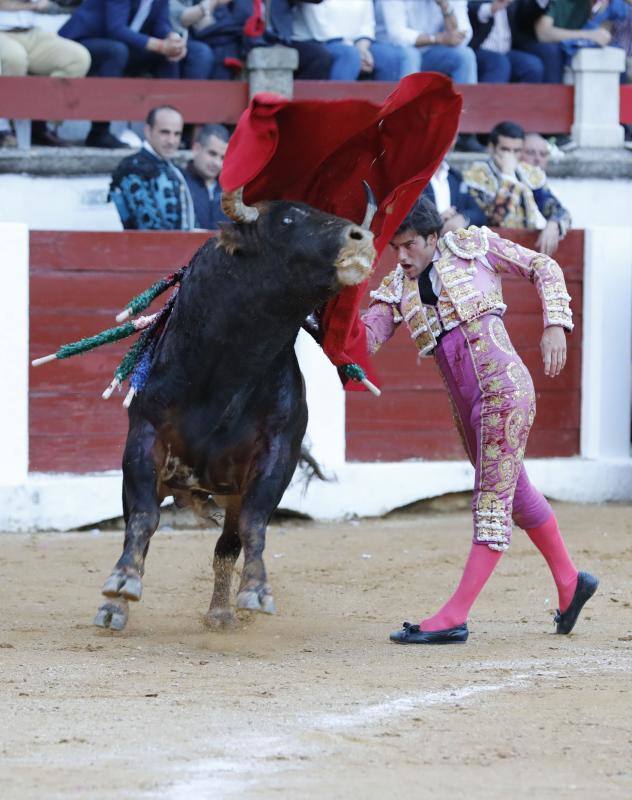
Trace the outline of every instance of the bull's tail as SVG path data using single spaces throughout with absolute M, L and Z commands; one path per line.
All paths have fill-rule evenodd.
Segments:
M 305 490 L 313 478 L 316 477 L 320 480 L 325 481 L 331 480 L 326 477 L 317 461 L 311 454 L 307 446 L 304 443 L 301 447 L 298 464 L 304 474 Z

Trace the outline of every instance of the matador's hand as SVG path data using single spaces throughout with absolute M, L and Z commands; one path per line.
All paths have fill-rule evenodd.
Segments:
M 560 374 L 566 363 L 567 351 L 566 337 L 563 327 L 558 325 L 546 327 L 542 336 L 540 345 L 544 366 L 545 374 L 550 377 L 555 377 Z

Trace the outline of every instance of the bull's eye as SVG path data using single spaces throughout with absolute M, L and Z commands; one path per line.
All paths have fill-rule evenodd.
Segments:
M 290 225 L 294 223 L 294 220 L 289 217 L 285 217 L 282 221 L 284 225 Z

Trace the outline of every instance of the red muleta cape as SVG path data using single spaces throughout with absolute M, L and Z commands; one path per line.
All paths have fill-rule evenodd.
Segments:
M 222 171 L 222 187 L 230 192 L 243 186 L 245 203 L 282 199 L 302 201 L 316 208 L 361 223 L 367 205 L 361 181 L 368 182 L 376 196 L 378 209 L 372 224 L 378 258 L 438 167 L 456 135 L 462 102 L 448 78 L 435 73 L 417 73 L 402 79 L 381 106 L 365 100 L 291 101 L 272 94 L 257 94 L 242 115 L 229 144 Z M 367 287 L 366 283 L 345 288 L 327 304 L 321 316 L 324 352 L 337 367 L 356 362 L 371 376 L 364 328 L 359 317 L 360 304 Z M 346 389 L 363 390 L 362 384 L 346 380 Z

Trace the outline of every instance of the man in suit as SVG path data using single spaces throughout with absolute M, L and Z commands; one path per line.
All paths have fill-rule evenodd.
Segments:
M 487 218 L 484 212 L 471 195 L 461 173 L 450 165 L 444 160 L 430 181 L 423 193 L 436 207 L 443 221 L 441 236 L 448 231 L 466 228 L 470 225 L 481 226 L 487 224 Z
M 199 129 L 192 146 L 193 159 L 187 164 L 184 174 L 192 199 L 195 212 L 196 227 L 211 230 L 217 229 L 220 222 L 229 220 L 221 208 L 221 194 L 220 175 L 229 139 L 229 131 L 221 124 L 208 124 Z

